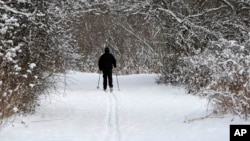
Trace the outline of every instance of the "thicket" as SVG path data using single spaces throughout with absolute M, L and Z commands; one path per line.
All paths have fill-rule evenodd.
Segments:
M 0 124 L 4 122 L 7 118 L 14 114 L 32 113 L 38 104 L 39 96 L 47 91 L 49 88 L 54 86 L 54 81 L 53 77 L 55 72 L 62 72 L 65 63 L 63 56 L 62 50 L 55 45 L 55 41 L 58 41 L 55 36 L 60 34 L 54 32 L 55 28 L 52 26 L 55 20 L 51 15 L 53 14 L 50 9 L 51 1 L 45 0 L 40 0 L 18 1 L 14 0 L 0 1 L 0 74 Z
M 220 112 L 223 113 L 231 112 L 247 119 L 250 113 L 249 88 L 249 49 L 250 17 L 248 16 L 250 13 L 250 5 L 249 1 L 236 1 L 232 0 L 214 1 L 175 1 L 173 5 L 166 3 L 160 6 L 163 13 L 160 15 L 166 15 L 170 16 L 172 20 L 167 24 L 166 29 L 173 28 L 174 32 L 170 33 L 166 30 L 167 34 L 174 39 L 170 47 L 174 51 L 165 56 L 162 76 L 159 81 L 165 83 L 185 86 L 190 94 L 197 94 L 208 97 L 215 108 L 216 113 Z
M 212 42 L 208 46 L 203 52 L 197 55 L 192 56 L 188 57 L 182 57 L 175 61 L 177 65 L 171 71 L 168 67 L 165 72 L 172 72 L 164 75 L 165 84 L 166 83 L 185 86 L 189 93 L 207 97 L 210 101 L 210 104 L 214 105 L 216 113 L 226 113 L 231 112 L 247 119 L 249 115 L 250 109 L 249 102 L 250 104 L 250 82 L 249 84 L 250 76 L 250 63 L 249 44 L 240 44 L 236 41 L 232 40 L 220 39 L 220 40 Z
M 111 50 L 111 52 L 116 58 L 118 62 L 118 69 L 119 73 L 125 74 L 138 73 L 145 73 L 160 72 L 162 65 L 161 57 L 163 53 L 163 44 L 159 45 L 155 43 L 157 37 L 158 39 L 159 27 L 155 26 L 151 23 L 144 19 L 144 16 L 140 14 L 136 15 L 128 15 L 128 16 L 115 12 L 111 12 L 107 14 L 96 15 L 89 13 L 84 14 L 77 18 L 75 23 L 77 23 L 75 34 L 77 38 L 77 42 L 79 45 L 78 53 L 81 55 L 78 62 L 77 68 L 82 71 L 89 71 L 94 72 L 98 71 L 97 63 L 99 58 L 104 51 L 104 47 L 109 46 Z

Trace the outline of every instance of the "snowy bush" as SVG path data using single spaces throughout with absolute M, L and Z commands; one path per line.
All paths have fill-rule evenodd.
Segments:
M 198 94 L 209 97 L 212 103 L 216 105 L 216 110 L 224 112 L 231 111 L 240 115 L 249 114 L 249 101 L 246 100 L 250 97 L 247 90 L 249 76 L 248 72 L 249 62 L 248 64 L 249 56 L 249 16 L 250 12 L 249 9 L 250 5 L 249 1 L 219 1 L 213 0 L 209 1 L 187 0 L 174 0 L 172 1 L 159 1 L 154 3 L 154 7 L 152 6 L 150 15 L 157 16 L 157 20 L 162 23 L 163 35 L 167 36 L 166 43 L 166 47 L 168 52 L 163 59 L 163 65 L 162 76 L 159 80 L 159 82 L 168 83 L 176 85 L 182 85 L 186 87 L 189 93 Z M 153 8 L 158 6 L 158 8 Z
M 210 43 L 208 47 L 203 53 L 189 57 L 183 57 L 174 61 L 167 59 L 171 62 L 175 62 L 175 67 L 171 64 L 165 68 L 165 76 L 161 79 L 168 83 L 182 85 L 186 87 L 189 93 L 196 94 L 208 97 L 213 105 L 216 107 L 215 111 L 224 113 L 229 112 L 234 113 L 238 115 L 247 117 L 248 114 L 250 114 L 250 82 L 249 84 L 250 76 L 250 57 L 249 42 L 240 45 L 237 41 L 221 39 Z
M 200 92 L 204 95 L 206 95 L 217 108 L 214 110 L 225 112 L 229 111 L 241 116 L 244 115 L 246 119 L 248 114 L 250 114 L 250 82 L 249 84 L 250 76 L 250 54 L 249 45 L 245 44 L 240 44 L 235 41 L 221 40 L 213 42 L 207 51 L 203 53 L 202 58 L 204 58 L 199 64 L 205 64 L 210 71 L 210 75 L 209 82 L 205 88 Z
M 0 120 L 17 113 L 28 113 L 32 112 L 37 104 L 38 96 L 47 88 L 53 86 L 52 79 L 50 79 L 57 70 L 61 70 L 61 66 L 62 58 L 60 53 L 61 51 L 51 45 L 52 44 L 49 35 L 52 27 L 49 27 L 48 22 L 48 10 L 49 1 L 45 0 L 33 0 L 25 1 L 27 0 L 18 1 L 14 0 L 4 1 L 0 1 L 0 73 Z
M 26 55 L 25 45 L 26 45 L 25 41 L 21 39 L 19 34 L 23 34 L 26 24 L 21 22 L 21 18 L 25 17 L 28 18 L 30 14 L 18 12 L 14 7 L 16 6 L 15 3 L 11 3 L 8 5 L 1 1 L 1 7 L 5 7 L 5 11 L 1 9 L 0 24 L 1 37 L 0 40 L 1 57 L 0 61 L 1 65 L 1 75 L 0 73 L 1 86 L 0 94 L 1 100 L 1 107 L 0 105 L 1 118 L 7 117 L 14 113 L 18 111 L 18 109 L 22 107 L 20 105 L 25 103 L 21 100 L 16 100 L 23 98 L 28 86 L 28 85 L 24 83 L 29 83 L 29 79 L 33 79 L 29 76 L 31 76 L 33 68 L 28 70 L 26 65 L 25 67 L 25 63 L 32 63 L 27 60 Z M 21 57 L 26 58 L 21 61 Z

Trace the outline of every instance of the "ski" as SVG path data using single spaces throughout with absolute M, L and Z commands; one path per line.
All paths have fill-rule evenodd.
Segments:
M 107 90 L 102 90 L 106 93 L 108 92 L 113 93 L 114 89 L 113 91 L 113 88 L 108 89 L 110 90 L 105 89 Z

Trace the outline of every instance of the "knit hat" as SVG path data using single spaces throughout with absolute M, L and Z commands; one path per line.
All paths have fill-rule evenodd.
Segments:
M 107 47 L 105 47 L 105 53 L 109 53 L 109 48 Z

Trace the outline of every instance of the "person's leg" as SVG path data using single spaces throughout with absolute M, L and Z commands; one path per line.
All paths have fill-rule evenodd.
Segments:
M 108 75 L 107 71 L 103 71 L 103 89 L 106 90 L 107 86 L 107 79 Z
M 112 70 L 109 70 L 108 73 L 109 87 L 112 88 L 113 88 L 113 84 L 112 75 Z

